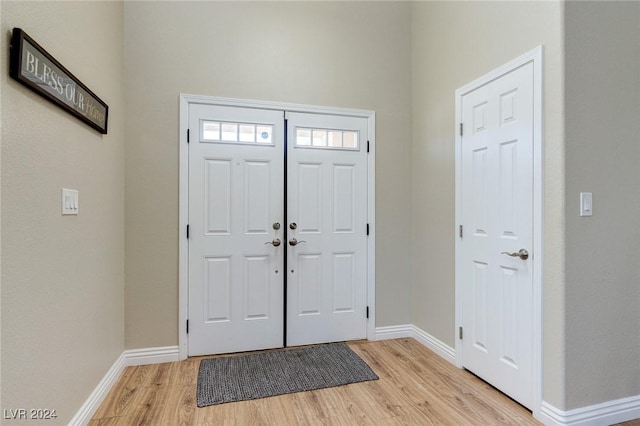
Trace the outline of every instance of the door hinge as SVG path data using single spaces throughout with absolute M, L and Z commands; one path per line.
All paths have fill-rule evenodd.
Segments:
M 189 144 L 190 140 L 190 129 L 188 129 L 187 132 L 187 141 Z
M 367 306 L 366 309 L 366 317 L 368 320 L 369 316 L 369 306 Z
M 460 136 L 463 136 L 463 123 L 460 123 L 459 126 L 459 132 Z
M 460 326 L 459 329 L 459 339 L 462 340 L 463 338 L 463 327 Z
M 368 224 L 367 222 L 366 229 L 366 235 L 369 236 L 370 230 L 369 222 Z
M 370 151 L 370 142 L 368 139 L 367 144 L 367 153 L 371 152 Z
M 463 238 L 463 225 L 459 225 L 459 237 L 462 238 Z
M 186 323 L 186 333 L 189 334 L 189 321 L 187 318 Z
M 187 225 L 186 230 L 186 238 L 189 239 L 189 225 Z

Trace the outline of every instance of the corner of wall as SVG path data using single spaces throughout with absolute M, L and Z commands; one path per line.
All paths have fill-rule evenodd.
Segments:
M 565 378 L 564 409 L 574 410 L 582 407 L 640 394 L 640 336 L 638 329 L 640 314 L 637 303 L 640 298 L 640 271 L 637 266 L 640 249 L 640 229 L 636 225 L 640 201 L 639 184 L 640 139 L 640 4 L 636 2 L 565 2 L 564 7 L 564 42 L 565 174 L 565 213 L 564 217 L 565 253 L 564 263 L 565 311 Z M 592 192 L 594 201 L 593 217 L 579 216 L 579 196 L 580 192 Z

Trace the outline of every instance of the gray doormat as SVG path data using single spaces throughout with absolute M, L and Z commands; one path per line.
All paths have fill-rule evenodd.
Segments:
M 222 357 L 202 360 L 199 368 L 197 388 L 197 407 L 206 406 L 324 388 L 378 379 L 378 377 L 363 360 L 344 343 L 333 343 L 317 346 L 271 351 L 262 353 Z

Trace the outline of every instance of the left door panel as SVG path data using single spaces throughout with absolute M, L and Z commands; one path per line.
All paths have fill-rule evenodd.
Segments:
M 283 111 L 191 104 L 189 111 L 190 142 L 189 147 L 189 320 L 188 355 L 192 356 L 283 347 L 283 261 L 284 239 L 284 201 L 283 197 L 284 165 L 284 128 Z

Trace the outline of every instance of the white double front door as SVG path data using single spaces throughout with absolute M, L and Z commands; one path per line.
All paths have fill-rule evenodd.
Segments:
M 190 356 L 243 351 L 365 338 L 367 322 L 367 118 L 197 104 L 189 105 L 189 193 L 188 352 Z

